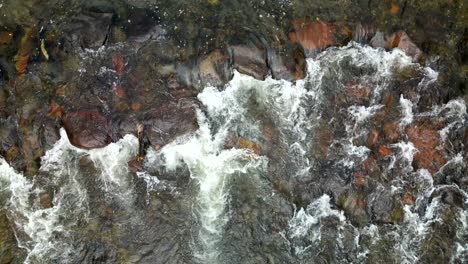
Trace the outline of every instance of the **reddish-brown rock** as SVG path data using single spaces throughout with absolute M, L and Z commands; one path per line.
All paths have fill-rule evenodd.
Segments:
M 359 42 L 367 42 L 375 33 L 375 27 L 371 25 L 358 23 L 355 28 L 353 32 L 353 40 Z
M 380 136 L 380 132 L 375 129 L 372 129 L 369 134 L 367 141 L 367 145 L 370 147 L 374 146 L 378 141 Z
M 251 151 L 254 153 L 258 155 L 262 154 L 261 146 L 257 143 L 253 141 L 243 138 L 239 138 L 238 140 L 238 144 L 240 148 L 252 150 Z
M 125 90 L 121 85 L 115 84 L 112 87 L 112 89 L 115 95 L 120 98 L 126 98 L 126 94 Z
M 137 111 L 141 109 L 141 104 L 139 103 L 133 103 L 131 104 L 131 108 L 133 111 Z
M 370 174 L 374 172 L 378 171 L 379 168 L 377 162 L 374 157 L 369 157 L 363 162 L 363 166 L 364 170 Z
M 407 34 L 403 31 L 399 31 L 391 35 L 388 39 L 387 44 L 387 48 L 398 48 L 402 50 L 406 55 L 410 56 L 413 60 L 413 61 L 417 61 L 422 55 L 423 54 L 421 50 L 415 45 Z
M 290 40 L 294 43 L 298 43 L 305 49 L 307 53 L 312 51 L 317 50 L 323 49 L 330 46 L 334 44 L 336 40 L 334 35 L 335 31 L 335 26 L 329 23 L 317 20 L 303 19 L 298 19 L 293 21 L 294 32 L 291 32 L 289 35 Z
M 400 9 L 398 5 L 394 3 L 391 3 L 390 13 L 393 15 L 397 15 Z
M 10 32 L 9 32 L 4 31 L 0 32 L 0 44 L 3 45 L 10 44 L 13 38 L 13 34 Z
M 415 198 L 414 197 L 410 192 L 407 192 L 403 194 L 402 199 L 402 203 L 408 205 L 413 205 L 414 203 Z
M 25 32 L 24 36 L 22 37 L 20 47 L 16 56 L 16 65 L 15 63 L 16 73 L 19 75 L 24 73 L 27 71 L 27 67 L 29 60 L 30 54 L 32 50 L 34 45 L 33 41 L 36 36 L 37 32 L 36 28 L 32 27 L 34 28 L 27 29 Z
M 409 139 L 414 145 L 418 151 L 414 157 L 414 164 L 418 168 L 423 168 L 429 170 L 429 172 L 433 173 L 437 172 L 439 168 L 445 164 L 445 159 L 443 156 L 442 150 L 437 149 L 441 143 L 440 135 L 438 131 L 430 127 L 414 125 L 407 128 L 406 131 Z
M 66 114 L 62 120 L 69 139 L 72 144 L 78 147 L 86 149 L 100 148 L 106 146 L 112 141 L 109 132 L 110 128 L 108 120 L 98 111 L 94 110 L 90 111 L 80 111 Z
M 379 146 L 378 150 L 381 156 L 384 157 L 388 156 L 392 154 L 392 150 L 390 150 L 390 149 L 386 147 L 381 145 L 382 146 Z
M 125 64 L 123 56 L 120 54 L 114 54 L 112 57 L 112 64 L 113 68 L 116 72 L 118 75 L 122 75 L 125 69 Z
M 353 173 L 354 181 L 355 186 L 358 187 L 364 187 L 366 184 L 366 177 L 362 171 L 358 171 L 358 172 Z
M 53 100 L 51 100 L 49 110 L 51 115 L 55 117 L 61 118 L 63 114 L 63 108 L 59 105 Z
M 386 123 L 383 128 L 384 128 L 385 139 L 391 142 L 395 142 L 399 139 L 400 135 L 399 125 L 398 122 L 393 122 L 391 123 Z

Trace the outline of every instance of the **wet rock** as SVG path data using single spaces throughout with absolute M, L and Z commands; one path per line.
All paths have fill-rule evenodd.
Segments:
M 124 58 L 122 54 L 117 53 L 112 56 L 112 64 L 113 68 L 117 74 L 117 75 L 121 76 L 124 72 L 125 68 L 125 63 Z
M 364 105 L 368 104 L 369 100 L 373 93 L 372 88 L 368 85 L 362 84 L 355 81 L 350 81 L 352 82 L 347 83 L 345 87 L 346 98 L 345 99 L 347 104 L 353 104 Z
M 42 117 L 35 120 L 35 124 L 39 124 L 39 128 L 38 130 L 40 137 L 41 145 L 44 150 L 48 150 L 49 149 L 60 139 L 60 135 L 59 131 L 61 126 L 60 127 L 59 121 L 53 119 L 48 117 Z
M 0 45 L 7 45 L 11 43 L 13 39 L 13 34 L 12 32 L 2 31 L 0 33 Z
M 387 122 L 389 123 L 385 123 L 383 127 L 385 138 L 388 142 L 395 143 L 400 137 L 400 132 L 399 123 L 397 122 Z
M 386 42 L 384 33 L 379 31 L 377 31 L 370 41 L 370 45 L 375 48 L 383 48 L 386 46 Z
M 77 147 L 87 149 L 100 148 L 108 145 L 111 141 L 111 137 L 109 131 L 110 127 L 107 118 L 102 115 L 98 110 L 85 110 L 69 113 L 68 112 L 62 120 L 64 126 L 71 143 Z
M 200 68 L 192 64 L 194 63 L 178 63 L 176 67 L 177 81 L 183 85 L 189 87 L 196 87 L 200 89 L 202 88 L 201 85 L 200 74 L 199 70 Z
M 11 116 L 7 119 L 0 119 L 0 154 L 8 160 L 12 160 L 14 157 L 11 155 L 7 155 L 7 153 L 11 150 L 13 150 L 15 146 L 19 144 L 19 141 L 17 127 L 17 120 Z
M 426 236 L 421 247 L 421 254 L 420 259 L 422 263 L 449 263 L 451 258 L 454 253 L 453 246 L 455 244 L 457 233 L 457 229 L 453 227 L 458 224 L 459 218 L 457 211 L 449 207 L 445 207 L 440 214 L 440 220 L 431 224 L 430 236 Z M 462 259 L 460 263 L 464 263 Z M 466 238 L 461 238 L 462 240 Z
M 143 160 L 138 157 L 135 157 L 129 160 L 131 161 L 128 162 L 129 170 L 133 173 L 137 173 L 135 172 L 142 171 L 143 169 Z
M 144 134 L 148 137 L 150 143 L 156 150 L 169 143 L 179 136 L 187 134 L 196 131 L 198 127 L 195 111 L 192 105 L 183 106 L 168 102 L 159 108 L 153 110 L 146 115 L 143 122 L 145 126 L 145 130 Z
M 295 55 L 291 47 L 287 48 L 282 52 L 272 48 L 268 48 L 267 52 L 268 66 L 271 72 L 273 78 L 277 79 L 281 79 L 291 81 L 303 78 L 303 73 L 304 71 L 303 66 L 306 64 L 301 61 L 301 57 L 297 53 L 295 57 Z
M 367 179 L 366 181 L 366 176 L 362 171 L 358 171 L 358 172 L 353 173 L 354 181 L 354 185 L 357 187 L 364 187 L 366 185 Z
M 243 138 L 239 138 L 238 141 L 238 145 L 240 148 L 252 150 L 251 151 L 254 153 L 258 155 L 262 154 L 262 150 L 260 145 L 257 143 L 253 141 Z
M 64 112 L 64 109 L 58 104 L 53 100 L 50 101 L 49 111 L 52 116 L 57 118 L 61 118 Z
M 304 48 L 305 52 L 308 57 L 318 50 L 320 50 L 330 46 L 336 43 L 335 35 L 335 26 L 329 23 L 318 20 L 314 21 L 309 19 L 297 19 L 292 22 L 293 24 L 294 32 L 289 33 L 290 40 L 294 43 L 298 43 Z
M 237 70 L 241 73 L 249 75 L 257 79 L 264 80 L 268 74 L 267 59 L 267 55 L 265 50 L 252 44 L 250 45 L 234 45 L 229 47 L 228 49 L 231 57 L 233 68 Z
M 232 72 L 229 65 L 229 56 L 223 53 L 219 50 L 215 50 L 206 56 L 202 58 L 199 63 L 199 69 L 200 79 L 203 86 L 211 85 L 214 86 L 221 86 L 225 84 L 230 80 L 232 76 Z
M 39 196 L 39 203 L 41 206 L 41 207 L 46 209 L 48 208 L 52 208 L 53 206 L 53 193 L 49 193 L 45 192 L 46 193 L 41 193 Z
M 379 146 L 378 150 L 381 156 L 384 157 L 388 156 L 392 154 L 392 150 L 386 147 L 381 145 L 382 146 Z
M 368 217 L 365 210 L 367 203 L 361 194 L 352 192 L 342 195 L 338 201 L 338 205 L 343 209 L 347 217 L 354 223 L 360 226 L 365 225 L 368 221 Z
M 324 158 L 328 155 L 329 149 L 330 146 L 333 140 L 333 137 L 330 130 L 325 127 L 326 128 L 317 131 L 316 134 L 316 139 L 318 142 L 318 147 L 316 153 L 318 150 L 318 157 L 323 158 Z
M 440 197 L 442 202 L 449 205 L 461 208 L 463 208 L 464 200 L 464 196 L 461 190 L 458 188 L 454 186 L 444 186 L 435 190 L 431 195 L 430 200 L 431 200 L 437 197 Z
M 353 40 L 360 43 L 367 43 L 372 36 L 376 37 L 375 36 L 374 34 L 375 32 L 375 27 L 371 25 L 358 23 L 355 28 L 353 32 Z
M 365 172 L 367 172 L 367 174 L 374 178 L 377 178 L 377 176 L 380 176 L 381 170 L 377 161 L 375 157 L 370 156 L 363 162 L 362 166 Z
M 409 192 L 405 192 L 402 197 L 402 203 L 406 205 L 413 205 L 415 201 L 415 199 L 413 195 Z
M 401 208 L 397 206 L 391 194 L 390 190 L 382 189 L 385 187 L 381 186 L 382 187 L 377 188 L 373 193 L 369 195 L 368 199 L 367 212 L 372 216 L 372 220 L 378 223 L 394 223 L 399 222 L 403 219 L 404 213 Z
M 414 165 L 418 168 L 423 168 L 429 170 L 429 172 L 434 173 L 438 171 L 440 167 L 444 165 L 446 161 L 440 148 L 441 141 L 439 132 L 436 130 L 426 126 L 427 125 L 419 125 L 415 124 L 407 128 L 406 132 L 410 141 L 414 144 L 418 151 L 414 157 Z
M 402 50 L 405 54 L 411 57 L 413 61 L 418 61 L 421 57 L 423 54 L 421 50 L 415 45 L 405 31 L 400 31 L 393 34 L 389 37 L 387 42 L 386 47 L 391 48 L 398 48 Z
M 15 263 L 14 260 L 19 249 L 17 246 L 17 244 L 13 227 L 5 214 L 3 210 L 0 213 L 0 263 Z
M 117 254 L 114 249 L 105 244 L 104 242 L 96 240 L 97 241 L 89 241 L 86 245 L 82 245 L 80 252 L 80 262 L 85 263 L 115 263 L 117 260 Z
M 372 147 L 379 141 L 380 137 L 380 132 L 378 130 L 374 129 L 372 129 L 369 133 L 367 139 L 367 145 L 368 147 Z
M 84 49 L 87 48 L 96 48 L 100 47 L 105 44 L 109 33 L 112 18 L 113 14 L 109 13 L 103 13 L 87 12 L 89 13 L 81 14 L 72 18 L 72 22 L 66 25 L 64 29 L 64 36 L 68 39 L 70 47 L 76 47 Z
M 33 42 L 35 38 L 37 33 L 37 29 L 34 27 L 25 30 L 25 32 L 21 40 L 20 47 L 16 56 L 16 62 L 15 64 L 16 72 L 18 75 L 26 73 L 27 69 L 28 62 L 33 48 L 34 42 Z

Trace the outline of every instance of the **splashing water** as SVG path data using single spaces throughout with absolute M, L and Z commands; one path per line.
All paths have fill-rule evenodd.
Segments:
M 434 117 L 446 122 L 434 134 L 440 133 L 441 142 L 449 141 L 452 134 L 466 127 L 466 105 L 463 99 L 456 99 L 425 112 L 418 112 L 419 97 L 397 94 L 396 128 L 392 132 L 403 134 L 382 149 L 368 146 L 366 141 L 375 119 L 381 117 L 386 108 L 383 97 L 392 89 L 398 72 L 410 68 L 421 76 L 415 91 L 424 91 L 437 80 L 437 73 L 431 69 L 422 67 L 398 50 L 390 52 L 352 43 L 345 47 L 328 49 L 307 61 L 307 78 L 294 83 L 270 78 L 262 81 L 235 72 L 232 80 L 222 89 L 207 87 L 197 96 L 202 105 L 196 112 L 199 128 L 195 133 L 183 136 L 159 150 L 149 149 L 144 168 L 155 168 L 171 175 L 187 172 L 195 189 L 189 202 L 196 221 L 191 228 L 195 231 L 190 238 L 194 260 L 200 263 L 234 263 L 238 260 L 222 258 L 224 253 L 241 249 L 260 255 L 266 260 L 281 256 L 282 262 L 301 263 L 319 262 L 364 263 L 379 260 L 384 255 L 389 262 L 413 263 L 421 260 L 421 254 L 431 242 L 432 234 L 445 223 L 448 212 L 456 216 L 451 257 L 453 264 L 467 260 L 467 194 L 457 186 L 459 179 L 438 184 L 445 170 L 456 166 L 463 173 L 465 153 L 452 151 L 444 156 L 448 161 L 436 172 L 417 167 L 418 142 L 410 140 L 405 131 L 421 118 Z M 104 203 L 112 204 L 124 214 L 138 216 L 138 208 L 133 207 L 140 193 L 135 192 L 134 179 L 146 183 L 146 206 L 151 207 L 152 192 L 166 191 L 177 198 L 179 190 L 166 182 L 167 175 L 155 176 L 146 171 L 137 172 L 133 179 L 127 167 L 127 161 L 137 154 L 138 140 L 129 135 L 105 148 L 87 151 L 72 147 L 62 129 L 62 137 L 43 158 L 39 176 L 46 175 L 50 180 L 43 186 L 13 170 L 4 160 L 0 159 L 0 194 L 9 198 L 4 206 L 15 223 L 19 246 L 27 251 L 26 263 L 74 262 L 77 253 L 73 250 L 80 240 L 78 229 L 86 227 L 92 213 L 89 207 L 93 190 L 81 171 L 80 158 L 89 159 L 97 171 L 98 192 L 106 198 Z M 231 219 L 238 213 L 231 206 L 236 181 L 254 179 L 272 195 L 247 194 L 268 204 L 275 198 L 296 209 L 283 218 L 279 208 L 271 207 L 271 221 L 259 223 L 267 239 L 261 240 L 259 233 L 249 233 L 252 241 L 271 246 L 271 233 L 278 232 L 287 242 L 287 246 L 280 247 L 284 252 L 267 253 L 250 251 L 249 245 L 229 245 L 224 241 L 226 229 L 232 231 Z M 366 175 L 366 186 L 353 185 L 354 175 L 360 175 L 362 166 L 369 158 L 380 159 L 377 173 Z M 448 206 L 440 193 L 447 185 L 462 195 L 462 207 Z M 372 218 L 375 203 L 386 194 L 390 196 L 382 203 L 392 211 L 376 220 Z M 38 197 L 50 188 L 54 190 L 52 206 L 48 208 L 41 206 Z M 417 197 L 403 205 L 399 200 L 408 189 L 408 185 Z M 339 126 L 333 134 L 327 137 L 328 127 Z M 277 187 L 277 178 L 286 183 L 283 189 Z M 321 167 L 335 172 L 321 175 Z M 132 221 L 120 223 L 125 228 L 132 226 Z M 323 134 L 326 142 L 318 142 Z M 356 215 L 366 219 L 359 222 Z M 349 94 L 358 98 L 351 101 Z M 267 230 L 274 225 L 275 231 Z
M 86 187 L 80 169 L 79 161 L 81 157 L 87 156 L 93 161 L 95 166 L 101 171 L 100 178 L 103 184 L 103 190 L 107 192 L 111 191 L 115 194 L 116 189 L 109 186 L 117 186 L 126 192 L 116 194 L 122 196 L 129 196 L 130 189 L 128 183 L 123 183 L 129 179 L 124 179 L 127 171 L 126 160 L 136 152 L 137 144 L 136 138 L 132 136 L 127 136 L 117 143 L 111 144 L 105 148 L 87 151 L 71 146 L 64 129 L 61 129 L 61 138 L 44 156 L 41 163 L 40 174 L 31 180 L 16 172 L 7 163 L 4 159 L 0 159 L 0 172 L 1 194 L 9 197 L 6 207 L 17 227 L 16 234 L 19 246 L 27 251 L 26 263 L 47 263 L 51 260 L 58 260 L 62 263 L 69 263 L 77 253 L 73 248 L 74 243 L 77 239 L 75 231 L 80 221 L 87 222 L 89 217 L 88 198 Z M 40 196 L 46 192 L 46 188 L 54 188 L 53 198 L 49 209 L 40 204 Z M 35 178 L 47 176 L 47 185 L 38 187 Z

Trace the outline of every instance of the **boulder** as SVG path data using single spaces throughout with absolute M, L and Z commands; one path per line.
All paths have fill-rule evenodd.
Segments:
M 372 36 L 374 35 L 375 31 L 375 27 L 371 25 L 358 23 L 355 27 L 355 28 L 353 32 L 353 40 L 360 43 L 367 43 L 371 37 Z
M 221 86 L 228 82 L 231 78 L 232 72 L 229 65 L 229 55 L 223 54 L 220 50 L 216 50 L 201 58 L 198 66 L 199 68 L 200 79 L 203 86 L 209 85 L 216 86 Z
M 377 31 L 370 41 L 370 45 L 375 48 L 384 48 L 386 45 L 385 36 L 383 32 Z
M 169 102 L 155 109 L 148 113 L 143 122 L 145 126 L 145 130 L 144 133 L 149 140 L 150 143 L 153 148 L 157 149 L 169 143 L 173 140 L 182 135 L 196 131 L 198 128 L 195 109 L 191 105 L 185 106 Z
M 318 20 L 302 19 L 297 19 L 292 22 L 293 24 L 294 32 L 289 33 L 290 40 L 294 43 L 299 43 L 304 49 L 307 56 L 309 57 L 319 50 L 323 49 L 332 45 L 336 44 L 335 31 L 335 27 L 333 24 Z
M 445 159 L 442 152 L 439 148 L 441 141 L 440 135 L 438 130 L 432 128 L 427 126 L 419 125 L 415 124 L 407 128 L 406 131 L 409 139 L 414 145 L 418 151 L 417 152 L 414 157 L 414 162 L 413 162 L 417 169 L 422 168 L 427 169 L 429 172 L 434 173 L 438 171 L 440 167 L 445 164 Z
M 79 111 L 66 114 L 62 120 L 65 129 L 69 139 L 72 144 L 80 148 L 88 149 L 101 148 L 107 145 L 111 142 L 110 127 L 109 122 L 98 110 L 86 110 L 84 111 Z
M 296 54 L 289 50 L 284 51 L 286 52 L 281 52 L 275 49 L 269 48 L 267 52 L 268 67 L 270 68 L 271 72 L 273 78 L 278 79 L 282 79 L 290 81 L 302 78 L 304 70 L 302 66 L 306 64 L 301 61 L 296 62 L 296 61 L 304 58 L 296 55 L 297 59 L 295 57 Z
M 416 46 L 406 32 L 402 31 L 398 31 L 390 36 L 387 41 L 386 46 L 388 48 L 398 48 L 402 50 L 405 54 L 412 58 L 413 61 L 418 61 L 421 57 L 423 54 L 421 50 Z
M 265 50 L 261 49 L 254 45 L 235 45 L 229 47 L 229 51 L 231 58 L 233 68 L 237 70 L 241 73 L 249 75 L 255 78 L 260 80 L 264 80 L 267 75 L 269 70 L 267 64 L 267 55 Z

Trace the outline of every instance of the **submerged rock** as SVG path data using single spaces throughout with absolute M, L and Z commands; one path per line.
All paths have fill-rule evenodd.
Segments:
M 72 22 L 64 27 L 63 31 L 63 35 L 68 41 L 70 46 L 84 49 L 91 49 L 98 48 L 104 45 L 108 37 L 110 27 L 112 20 L 113 14 L 108 13 L 86 12 L 88 13 L 81 14 L 71 19 Z
M 0 213 L 0 263 L 20 263 L 14 260 L 17 259 L 20 252 L 16 241 L 12 223 L 8 219 L 3 210 Z
M 195 110 L 193 106 L 189 103 L 185 106 L 172 103 L 168 103 L 158 108 L 153 110 L 146 114 L 143 122 L 145 125 L 145 131 L 144 133 L 153 148 L 158 149 L 180 136 L 196 131 L 198 127 Z

